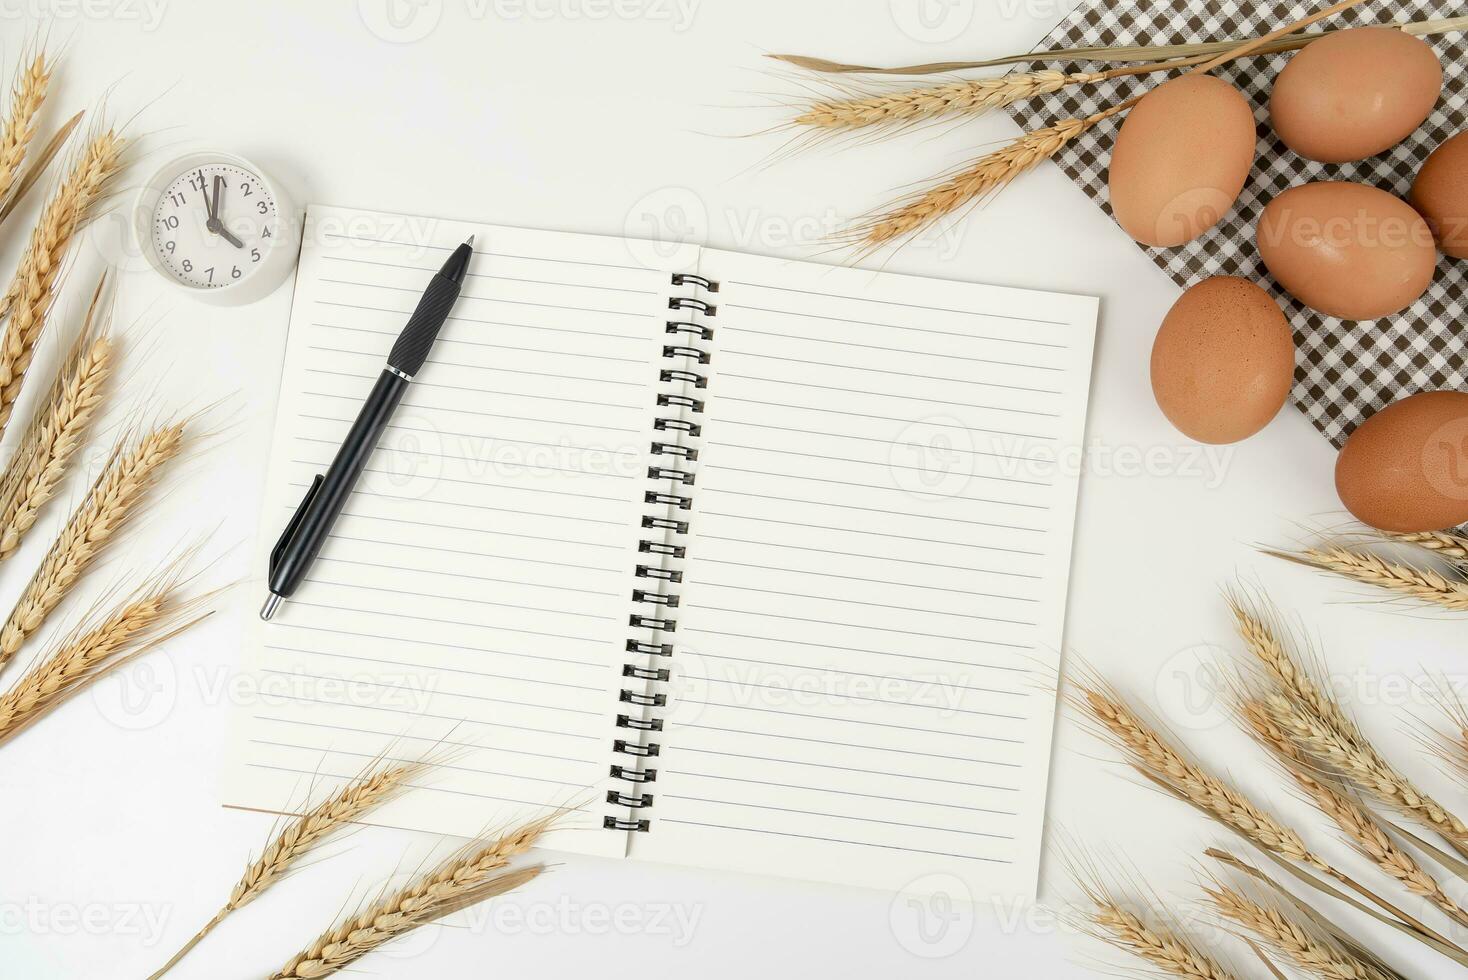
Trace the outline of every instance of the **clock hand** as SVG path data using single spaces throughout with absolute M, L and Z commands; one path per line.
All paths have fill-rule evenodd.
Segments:
M 208 218 L 206 224 L 211 223 L 215 220 L 215 214 L 217 199 L 212 205 L 208 195 L 204 190 L 205 180 L 201 169 L 198 173 L 200 184 L 200 191 L 205 205 Z
M 244 243 L 226 228 L 219 216 L 220 201 L 224 180 L 222 176 L 216 174 L 213 185 L 213 201 L 209 219 L 206 223 L 207 230 L 221 236 L 235 247 L 240 249 L 244 248 Z

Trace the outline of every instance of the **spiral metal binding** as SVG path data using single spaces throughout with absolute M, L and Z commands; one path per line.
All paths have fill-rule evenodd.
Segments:
M 658 407 L 676 410 L 654 420 L 655 437 L 649 450 L 657 460 L 647 467 L 647 477 L 657 485 L 644 493 L 644 503 L 653 510 L 641 518 L 641 528 L 654 532 L 638 542 L 639 555 L 651 556 L 635 565 L 634 575 L 642 581 L 630 593 L 637 611 L 629 616 L 629 627 L 651 634 L 628 637 L 624 649 L 639 658 L 623 664 L 622 676 L 642 686 L 622 688 L 618 703 L 628 707 L 616 715 L 616 725 L 631 734 L 613 741 L 613 752 L 630 757 L 628 762 L 610 765 L 611 777 L 639 786 L 656 782 L 657 769 L 645 763 L 659 754 L 661 746 L 653 734 L 663 730 L 663 719 L 653 713 L 667 704 L 667 695 L 656 688 L 670 680 L 670 670 L 657 662 L 672 656 L 673 646 L 664 636 L 675 632 L 680 596 L 670 589 L 683 581 L 683 571 L 676 565 L 686 557 L 685 539 L 690 526 L 684 515 L 693 505 L 686 488 L 694 486 L 699 449 L 694 443 L 701 435 L 702 399 L 693 394 L 706 388 L 709 378 L 697 369 L 710 363 L 711 354 L 696 344 L 712 340 L 713 329 L 701 321 L 717 315 L 717 305 L 695 296 L 674 296 L 667 303 L 673 314 L 664 327 L 669 339 L 661 354 L 671 364 L 659 371 Z M 655 796 L 644 789 L 632 791 L 608 790 L 605 801 L 616 807 L 637 811 L 652 807 Z M 650 819 L 640 816 L 607 815 L 602 826 L 619 831 L 648 831 Z M 719 283 L 700 276 L 680 273 L 671 276 L 672 285 L 714 294 L 719 291 Z

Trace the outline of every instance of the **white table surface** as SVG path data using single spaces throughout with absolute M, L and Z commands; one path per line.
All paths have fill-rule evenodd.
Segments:
M 173 152 L 198 146 L 240 151 L 273 172 L 301 200 L 615 235 L 693 222 L 711 245 L 806 258 L 821 250 L 818 237 L 888 198 L 890 189 L 944 170 L 1015 129 L 1002 116 L 844 152 L 813 151 L 761 168 L 779 137 L 745 137 L 781 118 L 764 105 L 796 90 L 759 55 L 780 50 L 886 63 L 1009 53 L 1033 45 L 1069 8 L 1067 0 L 407 0 L 392 21 L 383 0 L 204 2 L 197 0 L 2 0 L 0 26 L 6 72 L 39 28 L 65 54 L 46 127 L 80 107 L 121 120 L 141 139 L 133 183 Z M 131 339 L 126 401 L 144 413 L 223 402 L 211 447 L 187 464 L 95 581 L 147 569 L 178 540 L 207 534 L 212 580 L 244 579 L 211 621 L 71 703 L 0 751 L 0 973 L 16 979 L 143 977 L 213 912 L 271 829 L 270 817 L 221 809 L 218 790 L 231 701 L 239 699 L 240 631 L 262 596 L 251 556 L 291 288 L 245 309 L 205 308 L 172 292 L 116 243 L 131 197 L 122 195 L 117 213 L 88 234 L 62 303 L 74 311 L 103 260 L 124 260 L 117 321 Z M 1420 664 L 1457 670 L 1463 651 L 1461 621 L 1373 607 L 1362 594 L 1256 555 L 1254 543 L 1288 541 L 1302 522 L 1339 519 L 1329 445 L 1291 408 L 1253 440 L 1207 457 L 1170 429 L 1151 401 L 1146 365 L 1153 332 L 1178 290 L 1056 169 L 1044 166 L 939 241 L 901 251 L 891 270 L 1101 295 L 1102 311 L 1067 631 L 1069 649 L 1163 713 L 1207 758 L 1290 813 L 1320 847 L 1360 870 L 1323 825 L 1289 795 L 1196 687 L 1211 648 L 1234 646 L 1219 589 L 1237 575 L 1264 587 L 1314 635 L 1369 726 L 1424 783 L 1462 802 L 1406 733 Z M 565 855 L 552 874 L 458 928 L 428 929 L 360 967 L 384 978 L 545 976 L 627 978 L 687 971 L 712 979 L 750 976 L 1084 977 L 1103 960 L 1047 907 L 1009 902 L 916 906 L 882 893 Z M 1061 718 L 1052 781 L 1050 828 L 1132 862 L 1181 902 L 1192 903 L 1190 861 L 1220 833 L 1131 777 L 1070 717 Z M 431 838 L 368 828 L 231 920 L 173 974 L 178 980 L 263 977 L 335 916 L 346 894 L 423 857 Z M 9 603 L 80 489 L 77 481 L 0 573 L 0 600 Z M 38 199 L 3 231 L 4 269 L 10 269 Z M 1044 870 L 1052 899 L 1065 876 L 1052 848 Z

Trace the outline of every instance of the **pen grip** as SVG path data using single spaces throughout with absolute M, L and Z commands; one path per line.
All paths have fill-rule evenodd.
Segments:
M 417 374 L 423 365 L 442 325 L 447 318 L 460 292 L 460 285 L 441 274 L 435 274 L 420 299 L 412 315 L 396 341 L 388 357 L 389 366 L 411 377 Z

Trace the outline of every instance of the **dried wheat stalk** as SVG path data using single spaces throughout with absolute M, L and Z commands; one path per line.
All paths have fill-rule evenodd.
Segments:
M 1187 980 L 1235 980 L 1235 975 L 1201 950 L 1184 935 L 1164 927 L 1150 925 L 1135 914 L 1113 902 L 1098 902 L 1087 914 L 1090 930 L 1099 938 L 1117 948 L 1137 956 L 1169 975 Z
M 1157 45 L 1087 46 L 1028 52 L 978 61 L 955 61 L 912 65 L 887 68 L 843 63 L 803 55 L 771 54 L 766 57 L 815 72 L 902 75 L 922 75 L 1050 61 L 1150 62 L 1159 60 L 1219 54 L 1242 44 L 1246 39 L 1209 42 Z M 1396 28 L 1412 36 L 1428 36 L 1468 29 L 1468 17 L 1386 23 L 1379 26 Z M 1299 49 L 1339 30 L 1328 30 L 1272 41 L 1256 49 L 1253 54 L 1266 55 Z
M 1006 75 L 999 78 L 953 82 L 924 88 L 838 99 L 823 99 L 812 104 L 792 120 L 793 125 L 823 130 L 840 130 L 895 123 L 910 123 L 959 114 L 976 114 L 1026 99 L 1054 92 L 1071 85 L 1094 83 L 1108 77 L 1106 72 L 1066 73 L 1048 70 Z
M 1131 765 L 1151 782 L 1237 833 L 1257 847 L 1279 859 L 1285 868 L 1291 862 L 1338 882 L 1405 922 L 1415 921 L 1393 903 L 1335 867 L 1307 847 L 1298 833 L 1265 811 L 1232 786 L 1198 766 L 1161 738 L 1148 723 L 1123 703 L 1115 692 L 1099 683 L 1081 684 L 1075 702 L 1121 747 Z M 1334 890 L 1312 875 L 1297 870 L 1299 880 L 1328 895 Z
M 4 222 L 40 179 L 85 115 L 84 111 L 79 111 L 58 129 L 27 164 L 7 197 L 0 204 L 0 225 Z
M 1292 562 L 1325 571 L 1392 592 L 1403 598 L 1419 601 L 1453 611 L 1468 611 L 1468 582 L 1448 578 L 1431 569 L 1414 567 L 1389 561 L 1369 552 L 1353 550 L 1336 544 L 1326 544 L 1319 547 L 1308 547 L 1296 553 L 1265 549 L 1263 553 Z
M 1389 980 L 1387 974 L 1353 955 L 1318 933 L 1302 925 L 1277 908 L 1260 903 L 1221 883 L 1203 887 L 1214 908 L 1225 918 L 1243 927 L 1261 939 L 1266 945 L 1293 962 L 1311 975 L 1329 980 Z
M 423 770 L 426 763 L 410 762 L 367 772 L 310 810 L 290 821 L 273 839 L 259 858 L 249 865 L 222 908 L 148 980 L 160 979 L 231 913 L 253 901 L 284 876 L 293 865 L 310 851 L 404 789 L 409 779 Z
M 1101 121 L 1130 107 L 1127 102 L 1084 118 L 1071 118 L 1026 134 L 1003 149 L 987 155 L 933 187 L 894 205 L 878 216 L 854 226 L 848 236 L 869 251 L 908 236 L 957 211 L 1003 189 L 1016 178 L 1057 153 L 1062 148 Z
M 83 327 L 60 369 L 50 394 L 38 406 L 0 480 L 0 562 L 13 553 L 45 504 L 52 498 L 103 399 L 103 391 L 112 367 L 114 345 L 98 318 L 105 274 L 93 295 Z
M 1377 802 L 1406 814 L 1424 826 L 1439 833 L 1459 847 L 1468 845 L 1468 826 L 1451 812 L 1422 791 L 1381 757 L 1375 750 L 1354 744 L 1317 717 L 1301 709 L 1296 703 L 1281 695 L 1268 693 L 1259 699 L 1272 722 L 1317 765 L 1345 779 Z
M 1468 843 L 1468 825 L 1417 788 L 1376 750 L 1337 701 L 1314 682 L 1291 650 L 1277 626 L 1267 618 L 1245 608 L 1235 596 L 1230 601 L 1247 647 L 1278 689 L 1255 699 L 1278 729 L 1315 764 L 1343 777 L 1375 800 L 1407 814 L 1460 846 Z
M 1395 533 L 1389 535 L 1390 539 L 1402 543 L 1414 545 L 1434 553 L 1440 557 L 1457 562 L 1468 561 L 1468 538 L 1448 532 L 1440 531 Z
M 1297 833 L 1258 807 L 1240 792 L 1194 763 L 1160 737 L 1153 728 L 1123 702 L 1116 693 L 1103 685 L 1082 683 L 1076 703 L 1115 740 L 1134 768 L 1148 776 L 1169 792 L 1213 817 L 1263 849 L 1325 873 L 1333 873 L 1329 864 L 1309 850 Z
M 1020 175 L 1055 155 L 1067 144 L 1102 121 L 1125 112 L 1142 99 L 1140 94 L 1083 118 L 1070 118 L 1024 135 L 1006 147 L 985 156 L 930 189 L 895 202 L 877 216 L 858 222 L 844 236 L 850 243 L 858 245 L 865 253 L 884 247 L 1003 189 Z M 1272 41 L 1363 2 L 1359 0 L 1342 0 L 1330 7 L 1208 59 L 1189 59 L 1190 74 L 1206 73 L 1227 62 L 1249 55 Z
M 1337 701 L 1316 682 L 1311 672 L 1284 640 L 1285 630 L 1272 612 L 1260 609 L 1239 593 L 1230 591 L 1226 598 L 1238 632 L 1257 665 L 1263 669 L 1267 678 L 1287 696 L 1327 723 L 1345 738 L 1358 745 L 1369 744 L 1358 727 Z
M 1468 914 L 1442 888 L 1438 881 L 1418 863 L 1412 855 L 1400 847 L 1375 818 L 1348 796 L 1312 771 L 1309 761 L 1284 732 L 1274 724 L 1266 707 L 1258 701 L 1245 699 L 1239 706 L 1239 712 L 1251 734 L 1277 759 L 1315 806 L 1334 821 L 1352 846 L 1390 877 L 1398 881 L 1412 893 L 1426 899 L 1461 926 L 1468 927 Z M 1447 938 L 1436 934 L 1422 923 L 1409 919 L 1413 927 L 1431 934 L 1441 942 L 1452 943 Z
M 56 281 L 70 242 L 102 198 L 110 181 L 120 169 L 124 140 L 110 130 L 92 138 L 44 210 L 31 237 L 12 282 L 0 304 L 0 315 L 8 317 L 0 344 L 0 434 L 4 431 L 33 355 L 35 345 L 43 329 Z
M 176 565 L 157 575 L 101 619 L 82 624 L 28 670 L 10 689 L 0 696 L 0 745 L 102 675 L 203 620 L 209 613 L 187 618 L 199 601 L 181 597 L 181 579 Z
M 157 428 L 129 446 L 126 437 L 120 440 L 88 495 L 65 525 L 0 631 L 0 670 L 13 657 L 28 637 L 36 631 L 108 543 L 136 512 L 139 504 L 158 476 L 162 468 L 181 452 L 186 422 L 180 421 Z
M 19 72 L 14 84 L 8 113 L 0 127 L 0 202 L 6 201 L 15 186 L 29 146 L 35 136 L 35 120 L 46 97 L 52 70 L 43 53 L 37 53 L 30 63 Z
M 312 980 L 333 974 L 385 944 L 418 927 L 512 889 L 534 878 L 543 869 L 538 866 L 507 872 L 503 871 L 513 857 L 525 852 L 560 817 L 559 813 L 535 820 L 486 843 L 470 847 L 322 934 L 312 945 L 294 957 L 270 980 Z
M 1237 980 L 1234 973 L 1196 945 L 1182 927 L 1165 915 L 1145 918 L 1118 898 L 1097 868 L 1075 864 L 1069 869 L 1089 905 L 1072 916 L 1079 930 L 1114 948 L 1141 958 L 1165 974 L 1187 980 Z

